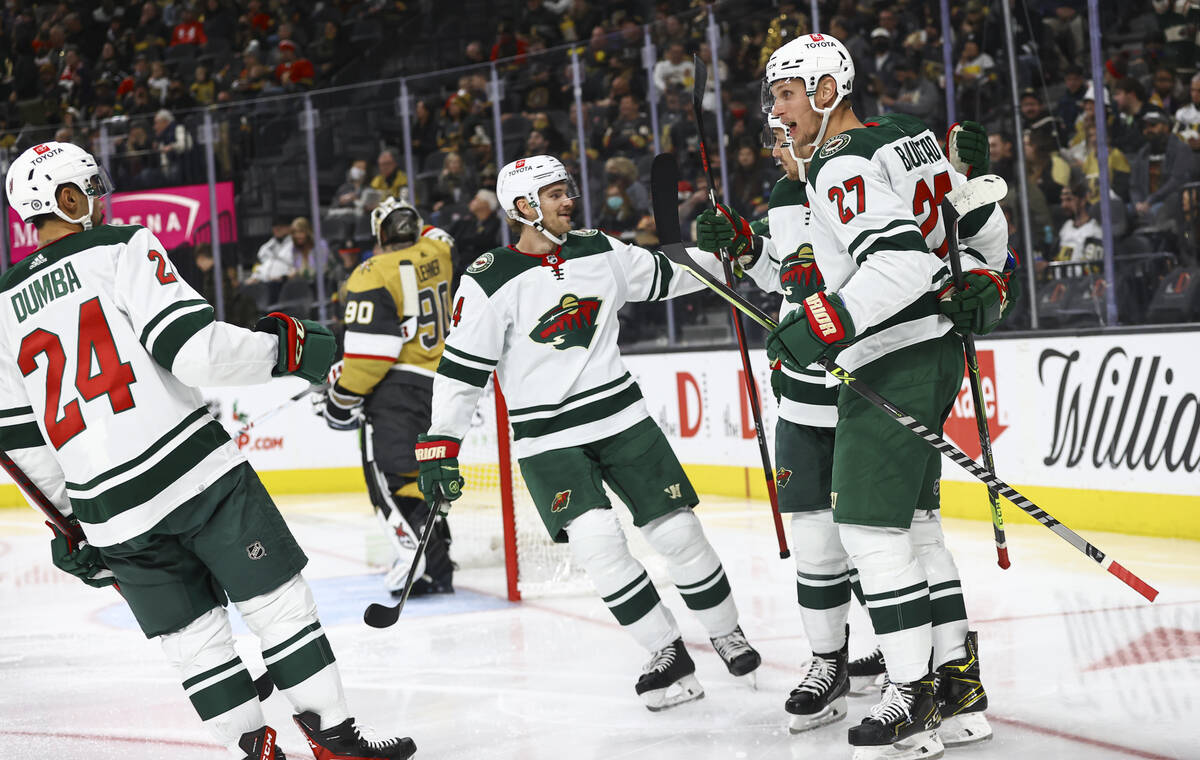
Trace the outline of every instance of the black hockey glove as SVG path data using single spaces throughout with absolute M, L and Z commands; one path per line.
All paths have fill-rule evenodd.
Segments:
M 428 505 L 437 505 L 443 500 L 451 502 L 459 498 L 465 481 L 460 474 L 457 456 L 459 452 L 460 440 L 448 437 L 429 436 L 423 434 L 418 436 L 415 448 L 415 456 L 419 464 L 418 486 Z
M 364 398 L 360 395 L 347 391 L 339 385 L 335 385 L 329 389 L 325 399 L 323 414 L 327 424 L 331 429 L 344 431 L 357 429 L 362 423 Z
M 96 548 L 65 534 L 52 522 L 47 521 L 47 525 L 55 534 L 51 542 L 52 561 L 59 569 L 77 577 L 89 586 L 99 588 L 115 584 L 115 579 L 105 564 L 99 552 Z M 78 520 L 72 516 L 69 520 L 74 535 L 78 526 Z M 82 536 L 81 531 L 76 534 Z
M 336 351 L 336 341 L 331 332 L 321 324 L 311 320 L 298 319 L 279 312 L 272 312 L 258 320 L 254 330 L 276 334 L 279 338 L 279 350 L 276 368 L 272 372 L 272 376 L 296 375 L 316 385 L 324 382 L 332 364 Z

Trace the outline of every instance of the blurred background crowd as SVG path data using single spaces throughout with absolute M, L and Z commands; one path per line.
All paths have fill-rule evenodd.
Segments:
M 649 163 L 656 150 L 676 153 L 681 166 L 679 202 L 686 227 L 708 202 L 692 108 L 693 55 L 711 71 L 703 102 L 721 192 L 744 216 L 761 216 L 780 171 L 761 142 L 760 79 L 768 56 L 779 44 L 815 28 L 809 3 L 672 0 L 461 0 L 452 4 L 416 1 L 175 0 L 60 2 L 7 1 L 0 10 L 0 158 L 5 164 L 30 145 L 50 139 L 75 142 L 102 158 L 120 191 L 232 181 L 235 213 L 217 265 L 207 229 L 171 253 L 176 265 L 211 299 L 220 287 L 227 319 L 246 324 L 264 309 L 283 305 L 337 318 L 337 286 L 372 249 L 369 212 L 384 196 L 402 195 L 417 203 L 425 220 L 454 236 L 457 270 L 508 238 L 494 191 L 497 165 L 531 153 L 559 155 L 586 188 L 577 221 L 647 245 L 656 241 L 648 188 Z M 1189 286 L 1200 245 L 1200 4 L 1191 0 L 1102 0 L 1104 78 L 1091 82 L 1086 7 L 1082 0 L 1013 0 L 1012 69 L 998 0 L 952 1 L 953 71 L 944 70 L 940 5 L 929 0 L 819 0 L 819 28 L 843 41 L 856 59 L 855 113 L 904 112 L 922 118 L 938 136 L 947 129 L 946 77 L 953 81 L 955 118 L 981 121 L 989 131 L 994 171 L 1008 179 L 1012 244 L 1040 283 L 1034 294 L 1041 328 L 1111 324 L 1102 307 L 1104 290 L 1114 288 L 1121 324 L 1197 320 L 1188 303 L 1164 307 L 1161 293 Z M 731 340 L 728 312 L 716 298 L 629 309 L 623 342 L 648 345 L 722 343 Z M 1094 107 L 1099 96 L 1107 108 L 1109 198 L 1101 198 Z M 1099 207 L 1111 208 L 1116 277 L 1104 279 Z M 1026 158 L 1029 251 L 1018 190 L 1018 151 Z M 1011 325 L 1031 327 L 1032 304 Z

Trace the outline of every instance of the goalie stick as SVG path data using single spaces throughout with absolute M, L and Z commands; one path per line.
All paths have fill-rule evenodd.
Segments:
M 965 183 L 947 194 L 941 202 L 947 248 L 947 253 L 955 289 L 962 290 L 963 276 L 958 239 L 958 222 L 961 217 L 977 209 L 1003 200 L 1007 193 L 1007 184 L 998 175 L 983 175 Z M 995 472 L 995 467 L 977 354 L 973 335 L 968 331 L 961 335 L 977 425 L 983 465 L 991 472 Z M 1002 570 L 1010 567 L 1002 512 L 997 492 L 989 486 L 987 490 L 997 556 L 997 564 Z
M 394 605 L 386 605 L 375 603 L 368 605 L 363 614 L 363 620 L 369 626 L 376 628 L 388 628 L 396 623 L 408 598 L 415 579 L 418 564 L 423 557 L 438 516 L 445 509 L 449 507 L 449 502 L 443 499 L 430 507 L 430 511 L 422 532 L 421 538 L 409 572 L 403 592 L 399 602 Z
M 790 555 L 779 509 L 774 470 L 766 440 L 757 382 L 753 374 L 740 312 L 734 307 L 732 311 L 732 319 L 743 368 L 744 378 L 755 429 L 781 559 L 787 559 Z M 698 55 L 694 57 L 694 77 L 692 104 L 697 128 L 700 153 L 707 180 L 709 201 L 712 208 L 718 210 L 714 178 L 709 162 L 705 139 L 702 102 L 707 82 L 707 71 L 705 65 Z M 728 250 L 722 250 L 719 255 L 727 285 L 732 289 L 734 282 L 733 268 Z
M 1118 579 L 1150 601 L 1157 597 L 1158 591 L 1075 532 L 1057 520 L 945 439 L 894 405 L 825 356 L 816 362 L 835 378 L 956 463 L 974 477 L 988 486 L 1066 541 Z M 678 169 L 671 154 L 658 154 L 652 165 L 651 190 L 656 226 L 661 242 L 658 250 L 700 280 L 768 331 L 776 328 L 777 322 L 696 264 L 680 241 L 677 202 L 677 183 Z

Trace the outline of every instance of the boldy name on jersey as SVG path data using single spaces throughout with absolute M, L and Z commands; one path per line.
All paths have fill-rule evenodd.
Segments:
M 927 133 L 918 139 L 905 141 L 893 146 L 894 149 L 907 171 L 911 171 L 916 168 L 928 164 L 936 163 L 944 157 L 934 137 Z
M 47 271 L 11 296 L 11 301 L 18 324 L 37 312 L 45 305 L 82 287 L 78 276 L 69 260 L 63 266 Z

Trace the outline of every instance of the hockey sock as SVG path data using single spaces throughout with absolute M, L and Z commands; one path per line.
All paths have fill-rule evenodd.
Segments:
M 930 592 L 933 651 L 935 668 L 949 661 L 966 657 L 965 641 L 968 630 L 968 623 L 959 575 L 954 559 L 944 541 L 939 511 L 917 509 L 914 515 L 910 535 L 915 550 L 926 575 Z
M 652 653 L 661 650 L 681 635 L 674 618 L 663 604 L 643 565 L 629 553 L 626 538 L 612 508 L 590 509 L 572 520 L 566 527 L 572 559 L 587 572 L 597 592 L 618 622 L 640 644 Z
M 237 742 L 244 733 L 261 728 L 266 723 L 254 685 L 244 664 L 235 651 L 233 638 L 226 610 L 220 606 L 207 612 L 180 630 L 160 637 L 160 642 L 167 659 L 180 673 L 184 690 L 205 726 L 219 743 L 233 750 L 237 750 Z M 238 757 L 245 754 L 239 750 Z
M 894 528 L 841 524 L 839 530 L 842 542 L 859 574 L 865 601 L 880 649 L 887 664 L 889 675 L 894 682 L 914 682 L 928 673 L 931 650 L 930 600 L 928 584 L 922 567 L 917 558 L 907 530 Z
M 852 563 L 849 568 L 849 580 L 853 594 L 859 605 L 866 609 L 866 603 L 863 594 L 858 572 Z
M 274 590 L 235 604 L 247 626 L 260 640 L 264 662 L 275 684 L 294 706 L 296 712 L 313 711 L 321 717 L 322 725 L 337 725 L 349 717 L 339 672 L 331 649 L 317 616 L 316 606 L 307 582 L 298 574 Z
M 655 520 L 640 528 L 649 545 L 666 559 L 669 573 L 685 603 L 693 612 L 712 638 L 728 635 L 738 624 L 738 613 L 725 572 L 717 555 L 705 536 L 699 520 L 690 508 L 683 508 Z
M 817 511 L 793 513 L 791 520 L 793 549 L 797 571 L 797 598 L 804 627 L 814 652 L 825 653 L 839 651 L 846 641 L 846 624 L 849 612 L 851 589 L 847 554 L 842 546 L 831 508 Z

